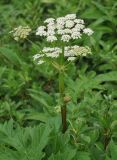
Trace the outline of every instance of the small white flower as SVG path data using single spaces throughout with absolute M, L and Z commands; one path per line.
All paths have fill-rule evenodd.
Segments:
M 44 23 L 53 23 L 55 19 L 53 18 L 49 18 L 45 20 Z
M 75 45 L 70 48 L 72 49 L 78 49 L 80 47 L 77 45 Z
M 84 28 L 85 26 L 82 24 L 76 24 L 75 27 L 76 28 L 80 30 Z
M 68 28 L 72 28 L 74 26 L 74 22 L 71 20 L 67 20 L 65 26 Z
M 70 29 L 64 29 L 64 33 L 67 34 L 71 34 L 72 32 L 72 30 Z
M 31 28 L 28 26 L 23 27 L 25 26 L 20 26 L 16 28 L 13 29 L 15 30 L 13 30 L 9 33 L 13 33 L 13 36 L 16 41 L 18 41 L 18 40 L 27 38 L 27 37 L 31 31 Z
M 44 56 L 44 54 L 37 54 L 33 56 L 34 60 L 38 59 Z
M 44 63 L 46 61 L 40 60 L 39 60 L 37 64 L 39 65 Z
M 64 25 L 66 20 L 65 17 L 60 17 L 56 19 L 57 25 Z
M 55 33 L 55 31 L 53 30 L 48 30 L 47 32 L 47 36 L 53 36 Z
M 42 30 L 43 31 L 47 28 L 45 26 L 41 26 L 37 28 L 37 32 L 38 30 L 41 31 Z
M 49 42 L 57 41 L 57 37 L 55 36 L 48 36 L 47 39 L 48 43 Z
M 57 34 L 62 35 L 65 33 L 64 30 L 59 30 L 58 29 Z
M 58 47 L 55 47 L 54 50 L 54 52 L 58 53 L 62 53 L 62 49 Z
M 47 24 L 47 28 L 55 29 L 55 24 L 56 23 L 52 22 Z
M 66 60 L 71 61 L 73 61 L 77 58 L 75 57 L 70 57 Z
M 60 30 L 64 29 L 64 25 L 60 24 L 57 24 L 56 27 L 59 31 Z
M 76 18 L 76 14 L 69 14 L 65 16 L 65 18 L 71 20 L 71 19 L 75 19 Z
M 71 35 L 72 38 L 75 39 L 81 38 L 81 33 L 79 32 L 73 32 Z
M 90 48 L 86 46 L 87 47 L 82 47 L 74 48 L 74 50 L 73 50 L 75 55 L 78 56 L 85 56 L 89 54 L 91 54 L 91 49 Z
M 47 34 L 47 32 L 45 31 L 38 31 L 37 30 L 36 35 L 42 36 L 46 36 Z
M 46 30 L 45 32 L 46 27 L 45 26 L 42 26 L 38 27 L 36 34 L 37 35 L 42 36 L 46 36 Z
M 65 51 L 64 55 L 66 56 L 64 57 L 71 57 L 75 55 L 73 51 L 74 50 L 68 49 L 70 50 Z
M 72 29 L 71 28 L 73 34 L 74 31 L 75 32 L 80 32 L 80 29 L 75 27 Z
M 55 58 L 59 57 L 59 54 L 62 53 L 62 49 L 58 47 L 52 48 L 48 47 L 44 47 L 43 52 L 45 52 L 45 55 L 48 57 Z
M 44 53 L 48 52 L 52 52 L 56 49 L 48 47 L 44 47 L 42 51 L 42 52 L 46 52 Z
M 65 52 L 66 51 L 70 50 L 71 47 L 70 46 L 66 46 L 65 48 Z
M 65 42 L 70 42 L 68 41 L 72 38 L 70 36 L 66 34 L 67 35 L 62 35 L 62 36 L 61 40 Z
M 89 36 L 93 34 L 94 33 L 93 30 L 92 30 L 89 28 L 85 28 L 83 31 L 83 33 L 87 34 Z
M 53 25 L 47 25 L 47 30 L 55 30 L 56 28 L 55 24 Z
M 46 53 L 47 58 L 48 57 L 55 58 L 59 57 L 59 54 L 55 52 L 51 52 L 53 53 Z
M 88 53 L 84 53 L 81 55 L 85 57 L 87 54 Z
M 74 22 L 77 23 L 84 24 L 84 20 L 80 19 L 75 19 Z

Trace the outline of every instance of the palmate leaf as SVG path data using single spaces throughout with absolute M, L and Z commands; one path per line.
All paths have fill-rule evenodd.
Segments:
M 80 160 L 91 160 L 91 159 L 88 152 L 76 152 L 76 150 L 72 149 L 66 149 L 65 152 L 61 153 L 59 151 L 56 155 L 52 154 L 48 160 L 77 160 L 75 159 Z
M 81 95 L 81 93 L 87 92 L 91 90 L 96 89 L 100 90 L 104 89 L 104 84 L 101 83 L 106 82 L 108 82 L 115 81 L 116 83 L 117 79 L 117 72 L 115 71 L 111 71 L 113 72 L 110 72 L 102 74 L 97 75 L 92 72 L 87 73 L 87 75 L 83 73 L 81 76 L 74 81 L 68 77 L 66 79 L 66 84 L 68 85 L 68 89 L 67 87 L 69 93 L 71 93 L 73 95 L 75 96 L 72 98 L 74 98 Z
M 68 148 L 69 149 L 64 150 L 66 151 L 62 153 L 58 152 L 56 155 L 52 154 L 48 160 L 73 160 L 74 157 L 76 153 L 76 150 Z
M 13 126 L 13 122 L 11 121 L 7 123 L 4 123 L 6 124 L 0 126 L 0 142 L 1 146 L 5 146 L 0 149 L 0 160 L 8 160 L 6 159 L 13 160 L 40 160 L 44 157 L 45 153 L 43 152 L 42 151 L 47 144 L 49 137 L 50 132 L 51 130 L 49 127 L 49 126 L 40 125 L 35 127 L 32 127 L 22 128 L 18 126 L 14 131 Z
M 56 133 L 52 132 L 52 138 L 50 144 L 51 151 L 54 153 L 59 153 L 57 152 L 63 153 L 64 152 L 69 148 L 70 148 L 69 142 L 70 138 L 69 134 L 65 133 L 67 134 L 58 133 L 54 132 Z

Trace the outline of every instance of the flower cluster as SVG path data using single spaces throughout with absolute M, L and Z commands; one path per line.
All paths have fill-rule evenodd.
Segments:
M 64 57 L 69 61 L 73 61 L 79 56 L 86 56 L 87 54 L 91 54 L 91 50 L 88 46 L 84 47 L 80 47 L 80 46 L 75 45 L 73 46 L 66 46 L 64 49 Z M 37 64 L 43 64 L 45 62 L 45 58 L 57 58 L 61 55 L 59 54 L 62 54 L 62 49 L 58 47 L 53 48 L 49 47 L 44 47 L 42 51 L 40 53 L 33 56 L 34 60 L 38 61 L 37 62 Z
M 71 40 L 73 40 L 78 39 L 82 37 L 82 34 L 86 34 L 86 35 L 90 36 L 94 33 L 93 32 L 90 28 L 86 28 L 85 25 L 84 20 L 76 18 L 76 14 L 69 14 L 65 16 L 57 18 L 58 19 L 50 18 L 46 19 L 44 22 L 45 25 L 38 27 L 36 34 L 37 35 L 45 37 L 48 42 L 52 42 L 56 41 L 60 42 L 68 42 Z M 71 46 L 65 45 L 65 43 L 63 43 L 64 45 L 65 46 L 63 48 L 57 47 L 57 46 L 53 48 L 49 47 L 44 47 L 40 53 L 33 56 L 34 60 L 36 60 L 38 64 L 40 64 L 44 63 L 46 58 L 55 58 L 55 59 L 59 58 L 61 54 L 64 54 L 64 58 L 68 60 L 66 61 L 73 61 L 79 56 L 86 56 L 87 54 L 91 54 L 91 49 L 88 47 L 87 46 L 83 47 L 77 45 Z M 63 49 L 64 48 L 64 51 Z
M 9 33 L 13 33 L 13 36 L 16 41 L 20 40 L 18 39 L 23 39 L 27 38 L 27 37 L 31 31 L 31 28 L 29 26 L 23 27 L 24 26 L 20 26 L 16 28 L 14 28 L 14 30 Z
M 93 31 L 89 28 L 85 28 L 85 25 L 84 20 L 80 19 L 78 19 L 76 18 L 76 14 L 70 14 L 66 15 L 67 16 L 56 18 L 58 19 L 50 18 L 46 19 L 44 22 L 45 25 L 41 26 L 39 26 L 36 32 L 36 35 L 43 36 L 47 38 L 45 39 L 49 42 L 53 42 L 59 40 L 60 42 L 60 40 L 64 42 L 69 42 L 71 40 L 77 39 L 81 38 L 82 34 L 85 34 L 89 36 L 93 34 Z

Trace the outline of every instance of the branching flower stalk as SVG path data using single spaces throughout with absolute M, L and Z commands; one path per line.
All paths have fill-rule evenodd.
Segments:
M 38 65 L 42 65 L 43 63 L 50 62 L 50 64 L 54 66 L 58 71 L 59 75 L 59 85 L 60 101 L 61 109 L 62 125 L 62 129 L 63 133 L 65 132 L 67 128 L 66 119 L 66 111 L 67 111 L 66 107 L 67 103 L 69 100 L 69 98 L 66 98 L 65 92 L 64 75 L 68 64 L 75 61 L 78 58 L 82 56 L 86 56 L 91 54 L 91 49 L 87 46 L 81 46 L 77 45 L 77 39 L 81 39 L 83 35 L 92 36 L 93 32 L 90 28 L 86 28 L 85 25 L 84 20 L 76 18 L 76 14 L 69 14 L 65 16 L 57 18 L 58 19 L 53 18 L 49 18 L 44 21 L 44 25 L 38 27 L 36 32 L 36 36 L 44 37 L 49 44 L 50 45 L 45 47 L 41 49 L 40 49 L 39 53 L 33 56 L 34 60 L 35 61 L 36 61 Z M 19 41 L 19 39 L 23 39 L 27 38 L 27 37 L 31 31 L 30 27 L 25 27 L 19 26 L 12 31 L 15 41 Z M 73 41 L 76 45 L 72 45 Z

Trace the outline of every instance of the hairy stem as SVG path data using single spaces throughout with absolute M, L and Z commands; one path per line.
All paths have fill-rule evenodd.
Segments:
M 60 94 L 61 106 L 61 111 L 62 125 L 62 131 L 64 134 L 67 128 L 66 119 L 66 104 L 64 102 L 64 74 L 65 73 L 61 72 L 59 74 L 59 90 Z
M 67 129 L 66 115 L 67 111 L 66 113 L 66 105 L 63 107 L 61 107 L 61 111 L 62 123 L 62 131 L 64 134 Z

